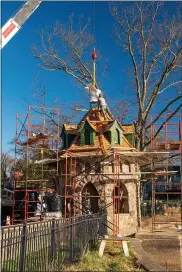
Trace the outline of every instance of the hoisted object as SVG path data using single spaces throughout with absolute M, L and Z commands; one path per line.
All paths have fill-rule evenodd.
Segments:
M 93 64 L 93 86 L 96 87 L 96 63 L 97 55 L 95 49 L 95 47 L 92 54 Z
M 97 55 L 94 47 L 94 50 L 92 54 L 92 59 L 95 61 L 97 59 Z

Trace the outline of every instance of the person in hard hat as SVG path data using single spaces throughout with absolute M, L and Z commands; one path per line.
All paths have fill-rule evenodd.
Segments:
M 107 104 L 104 98 L 102 93 L 99 94 L 99 100 L 98 98 L 99 102 L 99 109 L 101 109 L 101 111 L 104 117 L 104 120 L 108 119 L 106 118 Z
M 89 95 L 89 100 L 91 107 L 94 106 L 98 106 L 98 99 L 100 94 L 102 93 L 101 90 L 95 87 L 91 84 L 88 84 L 85 89 L 88 91 Z

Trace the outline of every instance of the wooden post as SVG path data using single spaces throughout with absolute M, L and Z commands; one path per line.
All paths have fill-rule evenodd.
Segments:
M 106 240 L 101 240 L 101 242 L 99 250 L 99 256 L 102 257 L 103 255 L 106 243 Z
M 128 257 L 129 257 L 129 251 L 127 241 L 122 241 L 122 245 L 124 253 L 125 256 Z

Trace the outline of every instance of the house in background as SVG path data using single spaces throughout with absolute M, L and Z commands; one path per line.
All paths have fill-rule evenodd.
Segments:
M 156 192 L 180 192 L 181 188 L 180 190 L 181 183 L 180 185 L 181 180 L 180 167 L 181 166 L 178 165 L 174 166 L 169 166 L 169 171 L 173 171 L 173 174 L 169 173 L 167 177 L 165 176 L 161 176 L 157 177 L 155 181 L 157 186 L 156 187 Z M 151 177 L 148 181 L 146 180 L 143 188 L 143 192 L 144 200 L 150 200 L 152 197 L 152 180 Z M 168 197 L 171 199 L 180 199 L 180 195 L 174 194 L 173 194 Z M 163 199 L 166 198 L 166 195 L 160 194 L 162 195 L 158 194 L 157 198 L 159 199 Z M 157 185 L 157 181 L 158 183 L 163 182 L 167 183 L 165 184 L 161 184 Z

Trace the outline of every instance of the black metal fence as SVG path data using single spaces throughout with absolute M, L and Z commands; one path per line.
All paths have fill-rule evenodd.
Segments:
M 49 221 L 30 223 L 25 223 L 21 225 L 5 227 L 2 228 L 1 243 L 1 272 L 11 272 L 40 271 L 61 271 L 64 265 L 78 261 L 81 256 L 85 253 L 90 243 L 97 242 L 98 236 L 102 236 L 107 233 L 106 222 L 106 214 L 93 214 L 95 215 L 84 216 L 67 219 L 66 221 L 62 219 L 53 219 Z

